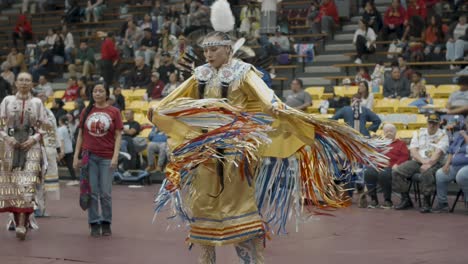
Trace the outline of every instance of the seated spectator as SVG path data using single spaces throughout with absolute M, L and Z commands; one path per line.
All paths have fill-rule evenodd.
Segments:
M 159 43 L 158 47 L 162 49 L 164 51 L 168 52 L 173 51 L 177 44 L 177 39 L 174 35 L 170 34 L 168 27 L 162 27 L 161 32 L 161 36 L 159 39 Z
M 143 20 L 139 26 L 139 27 L 141 31 L 145 31 L 145 29 L 149 29 L 149 32 L 153 32 L 153 22 L 150 15 L 149 14 L 145 14 L 143 18 Z
M 90 47 L 88 47 L 86 40 L 81 40 L 80 43 L 80 47 L 77 53 L 77 55 L 75 59 L 74 64 L 70 64 L 68 67 L 69 72 L 71 77 L 77 77 L 77 71 L 80 71 L 82 74 L 82 76 L 90 79 L 91 75 L 95 68 L 95 61 L 94 50 Z
M 354 83 L 357 84 L 358 84 L 363 81 L 370 82 L 371 80 L 371 78 L 368 72 L 368 71 L 367 67 L 358 67 L 358 72 L 355 77 Z
M 353 43 L 356 47 L 357 56 L 355 62 L 358 64 L 362 63 L 362 59 L 363 55 L 371 54 L 375 52 L 376 48 L 376 44 L 375 44 L 377 37 L 373 29 L 369 27 L 363 19 L 359 19 L 359 28 L 355 32 L 353 40 Z
M 379 184 L 382 190 L 384 198 L 384 202 L 381 208 L 393 208 L 393 203 L 391 198 L 392 190 L 392 169 L 409 160 L 409 151 L 404 141 L 396 138 L 397 128 L 392 124 L 385 124 L 383 127 L 384 138 L 392 142 L 388 145 L 389 150 L 384 154 L 389 160 L 388 167 L 383 168 L 380 172 L 373 168 L 366 168 L 364 172 L 364 178 L 371 200 L 370 207 L 375 208 L 379 207 L 379 204 L 377 194 L 377 184 Z
M 123 152 L 125 152 L 131 155 L 132 159 L 129 161 L 124 162 L 124 167 L 126 170 L 131 169 L 136 169 L 136 157 L 138 153 L 136 153 L 134 144 L 133 140 L 140 132 L 141 128 L 138 122 L 134 120 L 134 112 L 131 110 L 125 110 L 125 118 L 124 127 L 122 133 L 122 141 L 120 149 Z
M 48 0 L 21 0 L 23 1 L 22 6 L 22 13 L 25 14 L 27 13 L 34 14 L 36 13 L 37 6 L 36 5 L 40 6 L 39 7 L 40 12 L 42 13 L 45 11 L 44 6 L 47 1 Z M 29 10 L 29 8 L 31 4 L 31 8 Z
M 181 60 L 184 56 L 187 53 L 193 56 L 194 55 L 192 47 L 188 44 L 186 39 L 185 36 L 181 35 L 178 38 L 177 44 L 176 45 L 173 50 L 174 62 L 177 66 L 179 64 Z
M 335 4 L 334 0 L 323 0 L 318 13 L 316 17 L 312 18 L 313 19 L 312 28 L 312 33 L 317 34 L 317 33 L 332 34 L 334 30 L 340 23 L 337 8 Z
M 288 95 L 285 103 L 289 106 L 298 109 L 296 110 L 306 111 L 308 107 L 312 106 L 312 99 L 309 93 L 305 92 L 303 88 L 303 81 L 300 79 L 294 79 L 291 83 L 291 88 L 292 94 Z
M 159 73 L 157 72 L 152 72 L 151 79 L 151 83 L 148 85 L 147 92 L 146 92 L 148 100 L 155 100 L 160 99 L 164 96 L 162 94 L 165 87 L 165 85 L 159 78 Z
M 188 15 L 188 22 L 190 26 L 185 29 L 184 34 L 184 35 L 188 35 L 191 32 L 198 29 L 211 27 L 211 23 L 209 19 L 210 17 L 210 8 L 202 4 L 204 3 L 200 0 L 196 0 L 192 2 L 191 12 Z
M 167 136 L 161 131 L 154 126 L 148 136 L 149 141 L 150 141 L 147 147 L 147 154 L 148 152 L 147 159 L 148 166 L 145 170 L 149 172 L 161 171 L 167 159 L 168 153 Z M 155 167 L 155 154 L 159 155 L 158 156 L 158 161 Z
M 16 78 L 15 79 L 15 74 L 11 71 L 11 67 L 8 61 L 4 61 L 1 65 L 1 71 L 2 71 L 0 75 L 2 77 L 7 81 L 13 86 Z
M 405 97 L 409 97 L 411 92 L 410 87 L 408 80 L 404 77 L 401 76 L 400 69 L 397 67 L 393 67 L 391 72 L 391 76 L 390 77 L 386 77 L 384 82 L 383 89 L 383 96 L 386 98 L 395 98 L 399 99 Z
M 432 55 L 437 56 L 441 54 L 441 52 L 445 47 L 446 38 L 448 31 L 448 26 L 442 23 L 440 16 L 434 15 L 429 18 L 429 24 L 425 31 L 424 38 L 425 45 L 424 54 L 427 57 Z
M 413 72 L 411 76 L 411 81 L 410 85 L 411 95 L 408 97 L 415 98 L 419 98 L 420 91 L 415 89 L 417 85 L 423 85 L 423 87 L 426 83 L 426 80 L 423 78 L 421 73 L 419 72 Z
M 243 36 L 252 37 L 259 35 L 260 24 L 260 20 L 261 16 L 260 10 L 257 5 L 258 2 L 254 0 L 249 0 L 247 5 L 242 8 L 240 14 L 240 24 L 239 31 Z
M 407 64 L 407 60 L 406 59 L 402 54 L 398 55 L 398 66 L 400 69 L 401 76 L 402 76 L 408 80 L 411 80 L 413 71 Z
M 67 2 L 71 5 L 66 10 L 66 12 L 64 16 L 64 24 L 70 24 L 77 23 L 81 22 L 81 20 L 84 14 L 84 10 L 79 6 L 78 0 L 71 0 Z
M 371 110 L 373 109 L 374 99 L 374 94 L 369 91 L 368 82 L 366 81 L 360 81 L 359 84 L 358 93 L 360 97 L 359 97 L 361 101 L 360 103 L 361 107 L 365 107 Z
M 409 58 L 412 61 L 422 61 L 423 57 L 424 41 L 423 41 L 425 29 L 425 22 L 420 16 L 414 16 L 409 18 L 408 22 L 405 28 L 405 31 L 403 35 L 402 40 L 406 45 L 404 52 L 405 56 Z
M 88 0 L 87 2 L 87 6 L 85 10 L 85 22 L 91 22 L 91 16 L 93 16 L 94 20 L 94 22 L 98 22 L 101 18 L 105 8 L 104 0 Z
M 68 29 L 66 25 L 65 24 L 62 28 L 62 35 L 64 40 L 65 50 L 65 62 L 69 63 L 73 63 L 74 61 L 72 57 L 75 47 L 75 45 L 73 35 Z
M 51 85 L 48 81 L 46 77 L 47 76 L 41 75 L 39 78 L 37 87 L 35 88 L 42 91 L 44 91 L 45 95 L 49 98 L 51 98 L 52 97 L 54 93 L 53 89 Z
M 122 94 L 121 87 L 117 86 L 119 87 L 114 88 L 113 93 L 113 97 L 114 95 L 115 100 L 114 104 L 110 104 L 117 108 L 121 111 L 124 111 L 126 107 L 125 104 L 125 99 L 123 95 Z
M 51 48 L 53 47 L 55 43 L 58 36 L 58 35 L 55 29 L 51 28 L 49 29 L 48 29 L 46 37 L 44 38 L 44 42 Z
M 174 91 L 180 84 L 178 81 L 178 73 L 176 72 L 172 72 L 169 77 L 169 81 L 165 86 L 162 92 L 162 96 L 164 97 L 168 95 Z
M 425 0 L 408 0 L 406 16 L 406 21 L 410 20 L 410 18 L 414 17 L 418 17 L 422 19 L 422 20 L 426 20 L 427 14 L 427 10 Z
M 65 46 L 64 41 L 61 35 L 57 35 L 55 42 L 52 48 L 53 63 L 56 64 L 64 64 L 65 58 Z
M 375 33 L 378 34 L 382 28 L 383 24 L 382 17 L 379 11 L 377 10 L 373 1 L 367 1 L 364 8 L 364 12 L 362 18 L 369 28 L 372 28 Z
M 151 80 L 151 72 L 149 66 L 145 65 L 144 61 L 144 57 L 139 56 L 135 58 L 135 66 L 132 70 L 129 77 L 128 82 L 128 87 L 133 90 L 136 89 L 143 89 L 147 87 Z
M 87 84 L 87 80 L 86 77 L 82 76 L 84 77 L 79 78 L 77 82 L 79 88 L 79 92 L 80 96 L 78 96 L 84 100 L 90 100 L 92 97 L 92 91 L 93 87 L 92 86 Z
M 447 114 L 454 115 L 460 114 L 465 116 L 465 118 L 468 114 L 468 76 L 464 75 L 465 76 L 460 76 L 458 79 L 458 85 L 460 86 L 460 90 L 458 91 L 453 92 L 450 96 L 448 100 L 447 107 Z
M 468 133 L 468 118 L 465 118 L 464 123 L 465 127 L 454 139 L 452 143 L 451 143 L 447 152 L 448 156 L 444 166 L 436 172 L 436 178 L 437 198 L 438 204 L 436 208 L 434 208 L 434 212 L 449 212 L 448 199 L 447 200 L 448 185 L 450 182 L 455 180 L 458 185 L 463 191 L 465 199 L 465 205 L 468 201 Z
M 126 58 L 130 58 L 134 57 L 134 52 L 139 49 L 139 46 L 141 41 L 143 37 L 143 31 L 139 29 L 133 21 L 129 21 L 128 24 L 128 28 L 127 28 L 123 42 L 123 51 L 124 55 Z
M 68 81 L 68 86 L 66 90 L 62 99 L 63 100 L 66 102 L 69 102 L 74 101 L 79 98 L 80 92 L 80 88 L 78 85 L 76 77 L 70 77 L 70 79 Z
M 388 36 L 393 33 L 396 33 L 397 38 L 400 39 L 402 38 L 404 31 L 404 24 L 406 16 L 406 12 L 404 8 L 400 5 L 400 0 L 392 0 L 392 4 L 386 11 L 384 17 L 384 25 L 382 35 L 383 40 L 388 40 Z
M 53 60 L 51 50 L 50 52 L 48 45 L 43 41 L 39 41 L 38 45 L 40 49 L 39 58 L 35 63 L 36 64 L 31 65 L 30 71 L 32 74 L 33 78 L 33 82 L 37 82 L 39 78 L 40 75 L 46 75 L 50 72 L 50 68 L 53 64 Z
M 144 30 L 144 36 L 139 45 L 139 49 L 135 52 L 135 55 L 138 56 L 144 57 L 145 64 L 150 67 L 151 66 L 151 62 L 155 55 L 158 47 L 157 46 L 159 42 L 160 41 L 156 38 L 152 36 L 151 29 L 147 28 L 145 29 Z
M 335 120 L 344 119 L 345 123 L 352 127 L 366 137 L 370 137 L 370 131 L 376 132 L 379 127 L 381 123 L 381 119 L 373 112 L 369 109 L 361 106 L 361 102 L 360 95 L 357 94 L 353 96 L 351 105 L 343 107 L 337 111 L 331 119 Z M 367 121 L 372 123 L 368 128 L 366 125 Z
M 162 52 L 161 57 L 162 55 L 162 63 L 157 70 L 159 74 L 161 81 L 163 81 L 166 85 L 169 81 L 169 78 L 170 74 L 177 71 L 177 70 L 175 66 L 172 61 L 171 55 L 167 52 Z
M 449 144 L 448 137 L 444 131 L 439 128 L 440 119 L 438 115 L 430 114 L 428 118 L 427 128 L 422 128 L 414 134 L 410 144 L 410 151 L 412 159 L 401 164 L 393 168 L 392 172 L 393 190 L 401 194 L 401 203 L 394 208 L 397 210 L 405 210 L 413 207 L 411 199 L 409 195 L 409 185 L 413 176 L 417 173 L 421 173 L 419 180 L 420 191 L 424 196 L 423 207 L 420 209 L 423 214 L 431 211 L 431 196 L 435 190 L 435 183 L 434 181 L 435 173 L 443 164 L 443 159 Z
M 12 47 L 10 52 L 7 56 L 7 61 L 10 65 L 12 70 L 16 77 L 21 71 L 27 71 L 26 62 L 25 64 L 24 56 L 16 47 Z
M 464 53 L 468 48 L 468 28 L 467 19 L 466 15 L 463 15 L 458 18 L 458 23 L 451 27 L 448 34 L 449 38 L 446 44 L 447 51 L 446 54 L 446 61 L 454 61 L 458 60 L 463 59 Z M 458 67 L 452 65 L 450 69 L 458 69 Z
M 283 35 L 283 33 L 278 29 L 275 34 L 275 35 L 270 37 L 269 40 L 269 42 L 273 45 L 276 50 L 277 55 L 278 54 L 285 53 L 290 53 L 291 49 L 291 47 L 289 39 L 287 36 Z
M 12 34 L 13 43 L 15 48 L 18 48 L 17 41 L 17 39 L 22 39 L 24 44 L 24 47 L 26 47 L 28 41 L 32 40 L 33 36 L 33 33 L 31 24 L 28 20 L 26 16 L 27 15 L 21 14 L 18 18 L 14 31 Z
M 127 32 L 129 22 L 131 21 L 135 24 L 136 24 L 136 20 L 135 17 L 131 14 L 129 14 L 125 19 L 125 20 L 121 25 L 119 33 L 120 38 L 123 39 L 125 38 L 126 30 Z
M 62 100 L 63 99 L 55 98 L 56 99 L 52 101 L 52 106 L 50 110 L 51 110 L 55 117 L 57 122 L 63 116 L 65 116 L 69 113 L 64 109 L 63 108 L 65 104 Z
M 429 104 L 433 104 L 433 100 L 429 94 L 426 91 L 425 85 L 421 84 L 417 84 L 414 88 L 414 92 L 416 96 L 417 99 L 409 104 L 409 106 L 414 106 L 420 108 Z

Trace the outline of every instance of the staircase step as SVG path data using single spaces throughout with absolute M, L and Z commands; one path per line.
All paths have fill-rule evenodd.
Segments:
M 331 85 L 331 80 L 329 80 L 319 77 L 304 77 L 302 78 L 301 78 L 304 84 L 304 86 L 316 86 Z
M 392 0 L 375 0 L 374 2 L 376 6 L 383 5 L 387 5 L 387 6 L 391 4 Z
M 318 62 L 347 62 L 349 61 L 349 57 L 339 54 L 334 54 L 332 55 L 320 55 L 315 58 L 315 61 Z
M 326 51 L 354 51 L 356 49 L 354 45 L 352 44 L 327 44 L 325 47 Z
M 358 29 L 358 25 L 356 24 L 348 24 L 343 26 L 343 31 L 349 31 L 353 32 L 357 30 Z
M 65 82 L 54 82 L 52 83 L 51 84 L 51 88 L 52 86 L 53 90 L 65 90 L 67 85 Z
M 309 66 L 305 67 L 305 73 L 313 74 L 318 73 L 339 73 L 340 71 L 340 69 L 335 67 L 329 66 Z
M 354 33 L 348 33 L 344 34 L 336 34 L 334 38 L 336 40 L 347 40 L 352 41 L 354 36 Z
M 355 16 L 351 18 L 351 22 L 356 23 L 360 22 L 358 21 L 363 17 L 361 16 Z

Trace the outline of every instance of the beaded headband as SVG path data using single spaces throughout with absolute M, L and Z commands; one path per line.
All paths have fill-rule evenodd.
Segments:
M 217 40 L 213 41 L 203 42 L 201 45 L 202 48 L 217 46 L 230 46 L 232 45 L 232 41 L 230 40 Z

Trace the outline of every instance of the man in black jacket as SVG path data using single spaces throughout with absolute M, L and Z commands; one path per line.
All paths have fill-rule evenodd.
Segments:
M 144 60 L 144 58 L 138 55 L 135 59 L 135 66 L 132 70 L 129 77 L 128 83 L 128 87 L 133 90 L 136 89 L 144 89 L 148 86 L 151 81 L 151 72 L 149 66 L 145 65 Z

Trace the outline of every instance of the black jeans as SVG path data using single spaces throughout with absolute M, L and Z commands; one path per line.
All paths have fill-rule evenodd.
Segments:
M 112 85 L 114 78 L 114 71 L 113 62 L 110 60 L 101 60 L 101 76 L 103 77 L 104 81 L 104 85 L 107 91 L 108 90 L 109 90 L 110 85 Z
M 376 51 L 375 50 L 372 46 L 371 46 L 370 50 L 366 45 L 367 41 L 365 37 L 361 35 L 358 35 L 356 40 L 356 44 L 357 58 L 361 58 L 363 54 L 370 54 Z
M 396 26 L 392 29 L 385 25 L 382 30 L 382 38 L 384 41 L 388 40 L 388 36 L 393 33 L 396 33 L 398 39 L 401 39 L 403 35 L 404 31 L 404 29 L 403 25 L 397 26 Z
M 24 44 L 24 48 L 26 49 L 27 41 L 30 40 L 28 41 L 32 40 L 32 34 L 30 33 L 23 33 L 20 37 L 20 34 L 16 32 L 13 32 L 12 35 L 13 43 L 16 48 L 18 47 L 17 43 L 17 39 L 22 39 Z
M 68 169 L 69 172 L 72 179 L 73 180 L 77 180 L 77 179 L 74 168 L 73 167 L 73 158 L 74 154 L 72 153 L 67 153 L 69 154 L 65 154 L 64 157 L 65 164 Z
M 371 198 L 375 199 L 377 196 L 377 183 L 381 186 L 385 201 L 391 201 L 392 185 L 392 168 L 385 168 L 381 171 L 378 171 L 373 168 L 367 168 L 364 173 L 364 179 Z

